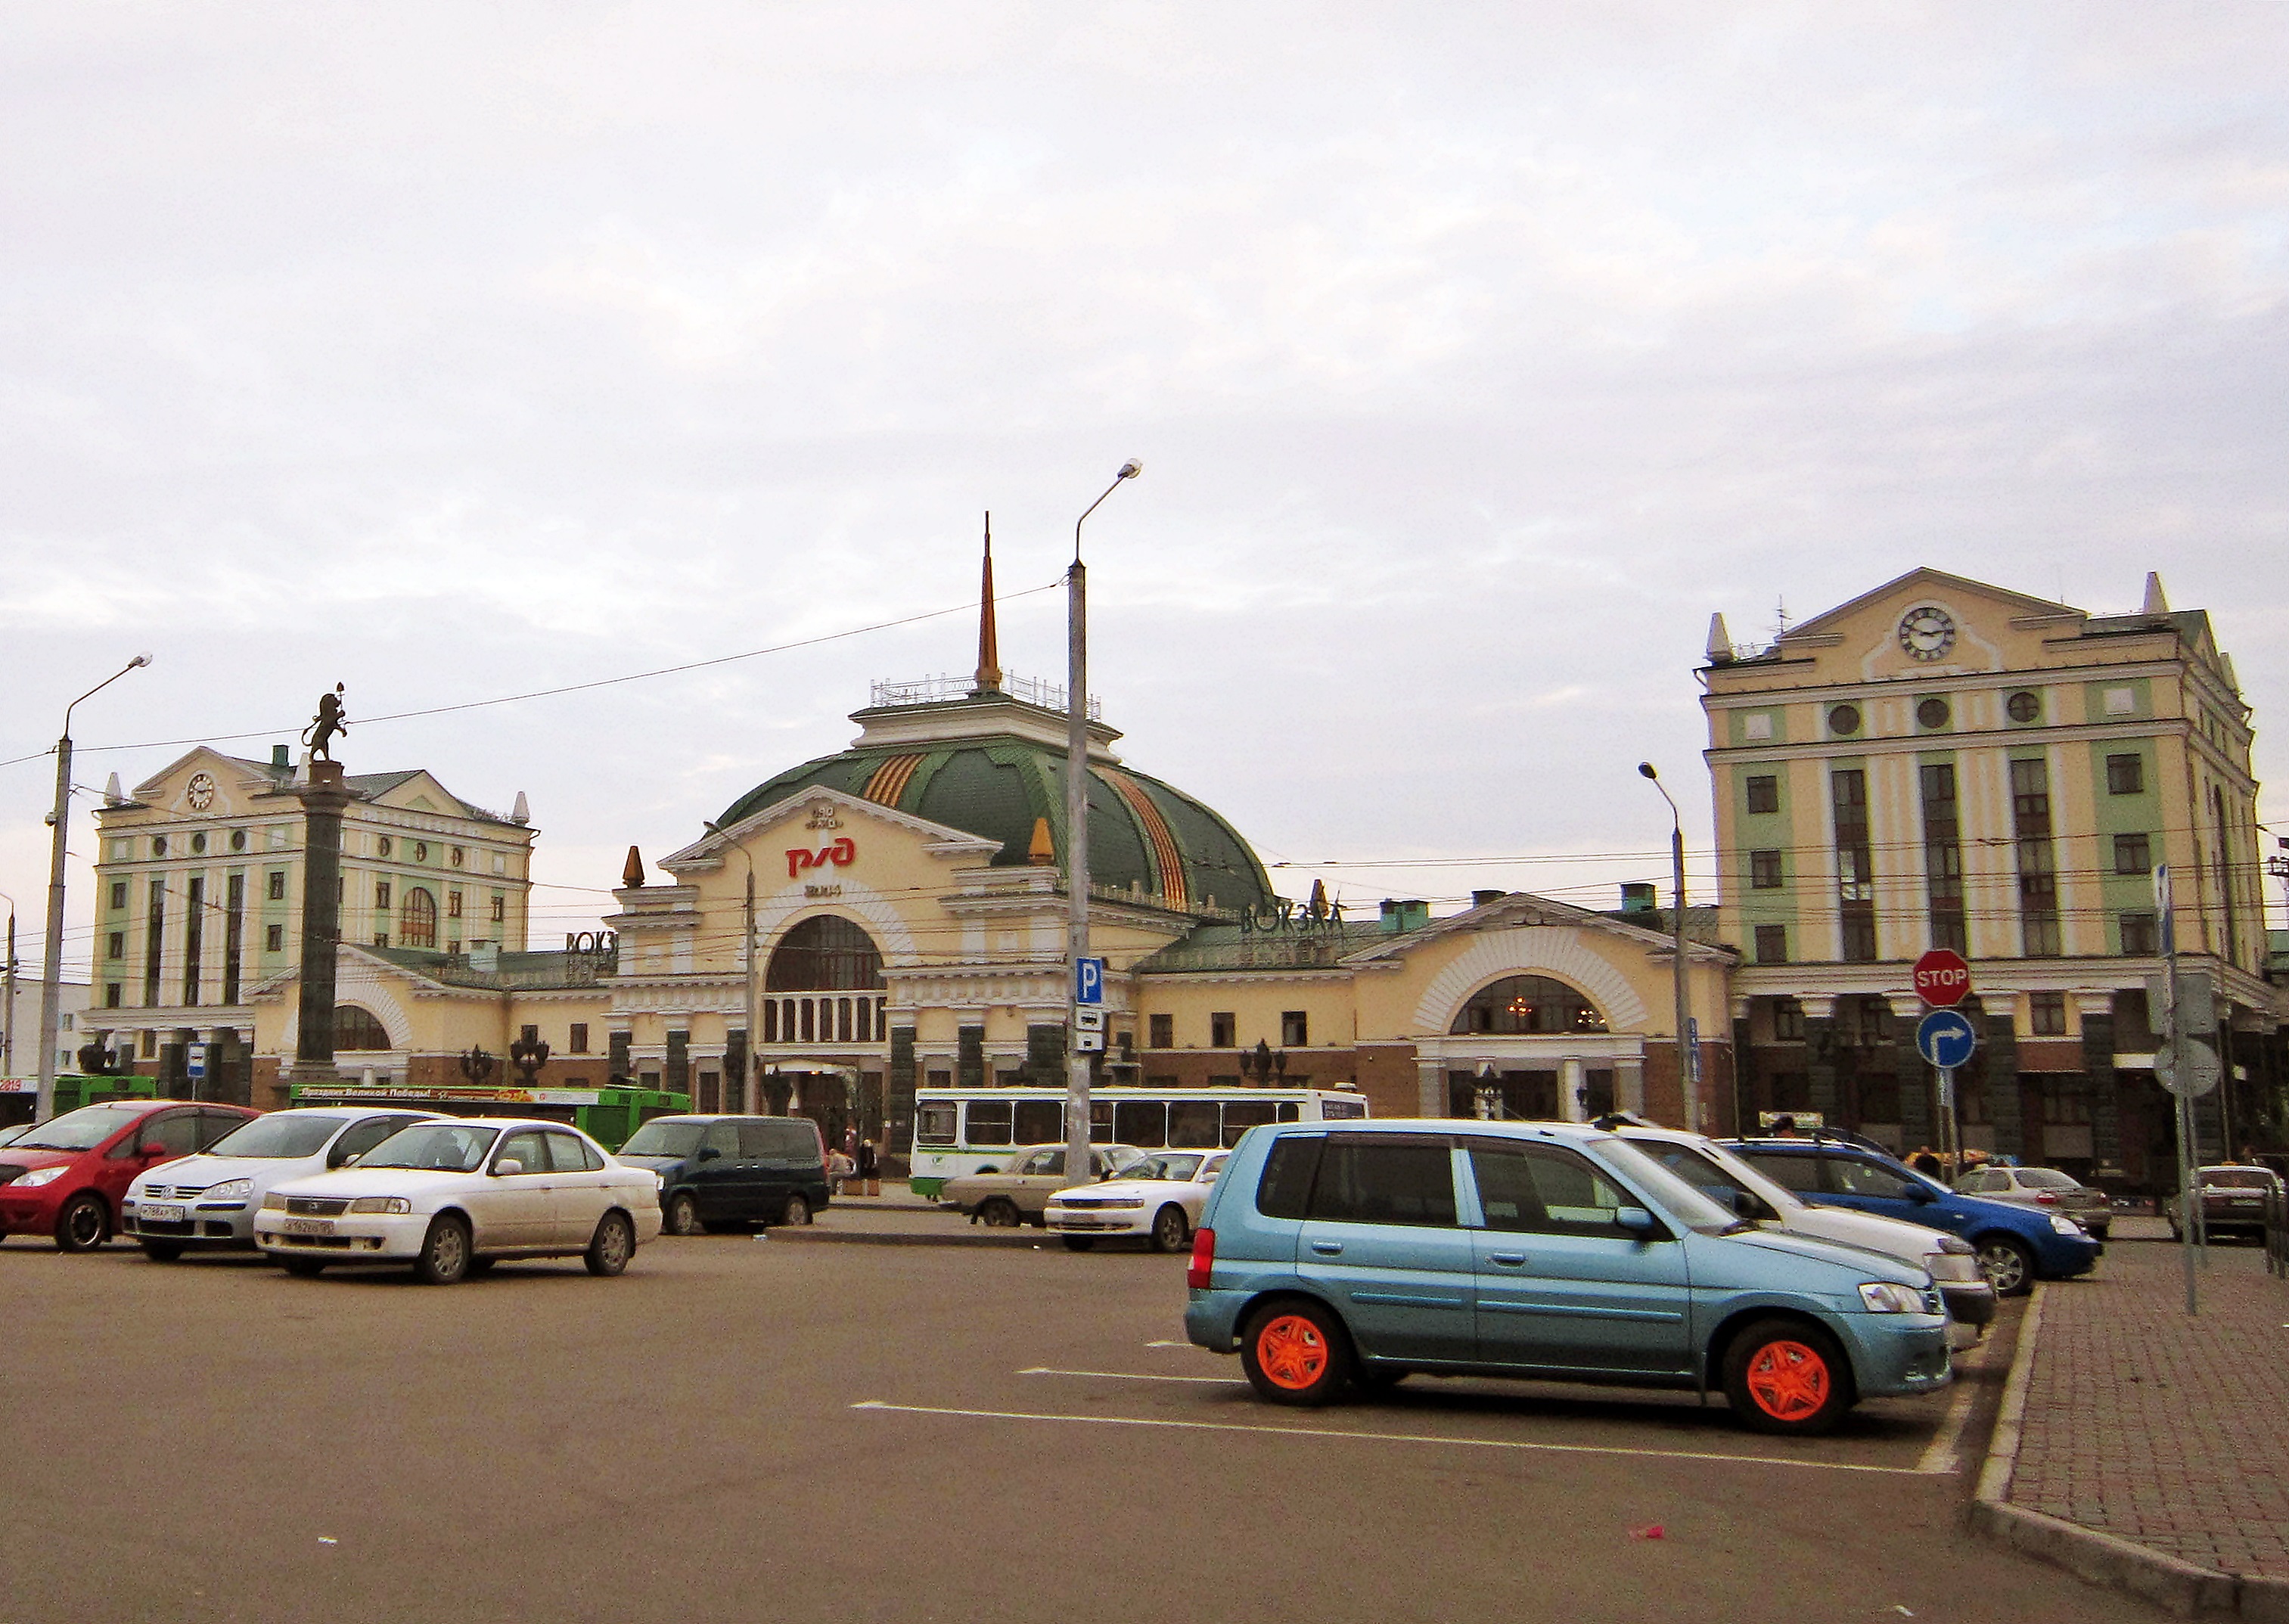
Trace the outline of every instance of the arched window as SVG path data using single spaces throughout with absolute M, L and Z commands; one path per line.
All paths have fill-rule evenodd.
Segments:
M 1449 1031 L 1455 1034 L 1520 1035 L 1603 1032 L 1608 1030 L 1601 1014 L 1582 993 L 1562 982 L 1539 975 L 1527 975 L 1503 978 L 1479 991 L 1458 1013 Z
M 400 912 L 399 945 L 409 948 L 435 948 L 436 942 L 437 906 L 434 896 L 425 888 L 418 887 L 408 889 L 404 895 Z
M 857 924 L 837 916 L 819 915 L 804 919 L 789 930 L 771 953 L 766 971 L 766 989 L 773 991 L 877 990 L 883 988 L 881 955 L 870 935 Z
M 355 1005 L 338 1004 L 335 1010 L 335 1047 L 338 1051 L 389 1050 L 394 1047 L 382 1023 L 371 1012 Z

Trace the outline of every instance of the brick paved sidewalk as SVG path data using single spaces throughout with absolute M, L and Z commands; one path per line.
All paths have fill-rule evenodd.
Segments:
M 2093 1278 L 2046 1286 L 2010 1503 L 2125 1538 L 2217 1572 L 2289 1580 L 2289 1479 L 2282 1466 L 2280 1428 L 2289 1416 L 2289 1282 L 2267 1276 L 2260 1250 L 2243 1244 L 2211 1247 L 2211 1266 L 2199 1276 L 2199 1318 L 2185 1318 L 2180 1249 L 2173 1244 L 2117 1239 Z

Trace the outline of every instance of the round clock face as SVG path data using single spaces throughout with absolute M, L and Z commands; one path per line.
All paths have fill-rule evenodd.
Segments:
M 211 804 L 217 785 L 211 776 L 202 771 L 190 779 L 187 788 L 187 798 L 190 807 L 195 810 L 204 810 Z
M 1899 624 L 1898 637 L 1902 649 L 1912 657 L 1925 661 L 1936 660 L 1950 650 L 1957 632 L 1951 617 L 1936 607 L 1926 606 L 1910 610 Z

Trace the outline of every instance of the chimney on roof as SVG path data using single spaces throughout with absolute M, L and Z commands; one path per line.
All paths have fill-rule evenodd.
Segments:
M 1719 612 L 1711 615 L 1705 652 L 1711 664 L 1730 664 L 1734 657 L 1728 632 L 1723 615 Z
M 1655 912 L 1658 907 L 1655 886 L 1651 882 L 1624 882 L 1622 887 L 1622 912 L 1627 914 Z
M 274 770 L 286 770 L 291 768 L 291 747 L 284 744 L 273 744 L 270 765 Z
M 1486 888 L 1474 888 L 1472 893 L 1472 904 L 1474 909 L 1483 907 L 1501 900 L 1507 893 L 1502 889 Z
M 2170 611 L 2158 572 L 2149 571 L 2146 577 L 2144 600 L 2141 613 L 2148 617 L 2165 617 Z

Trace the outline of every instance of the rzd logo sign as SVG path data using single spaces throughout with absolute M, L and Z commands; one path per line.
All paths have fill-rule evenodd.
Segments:
M 848 836 L 838 839 L 829 845 L 814 851 L 803 848 L 786 850 L 789 879 L 795 879 L 806 869 L 849 865 L 856 859 L 855 841 Z

